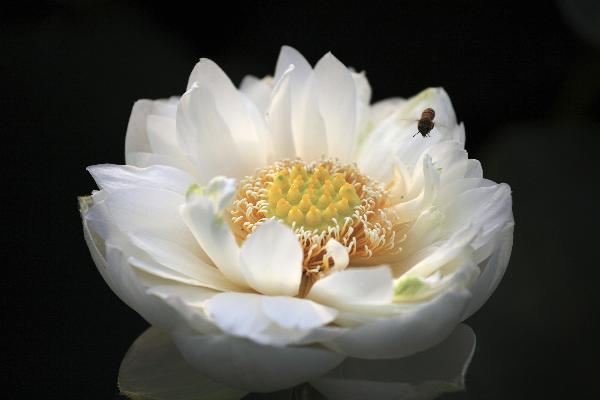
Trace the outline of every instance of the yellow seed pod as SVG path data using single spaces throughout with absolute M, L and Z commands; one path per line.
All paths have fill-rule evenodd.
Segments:
M 290 210 L 287 217 L 287 223 L 291 225 L 294 221 L 296 223 L 296 227 L 304 223 L 304 214 L 297 206 L 293 206 Z
M 297 185 L 293 184 L 290 188 L 287 194 L 287 200 L 291 203 L 295 204 L 299 202 L 301 198 L 301 194 Z
M 293 180 L 294 179 L 299 176 L 302 177 L 304 177 L 306 173 L 305 168 L 300 164 L 296 164 L 292 167 L 290 175 L 291 176 Z
M 339 189 L 342 185 L 346 183 L 346 178 L 345 180 L 344 174 L 340 173 L 336 173 L 333 179 L 333 182 L 332 182 L 336 190 L 340 190 Z
M 268 198 L 269 203 L 272 204 L 277 204 L 278 201 L 283 197 L 283 193 L 282 189 L 278 186 L 272 186 L 269 191 Z
M 334 186 L 330 180 L 328 178 L 323 184 L 322 189 L 324 194 L 326 192 L 329 194 L 333 196 L 334 195 L 336 191 Z
M 323 219 L 327 222 L 331 221 L 331 219 L 336 217 L 337 215 L 337 210 L 334 204 L 332 203 L 331 203 L 323 210 L 322 215 Z
M 276 216 L 283 219 L 287 216 L 289 211 L 290 211 L 291 205 L 286 199 L 282 198 L 277 202 L 275 213 Z
M 321 185 L 321 183 L 317 175 L 315 174 L 314 174 L 310 177 L 309 182 L 309 187 L 317 188 L 318 189 Z
M 331 196 L 327 193 L 324 193 L 319 199 L 317 205 L 318 203 L 319 208 L 323 209 L 327 207 L 332 201 L 332 200 Z
M 306 217 L 306 223 L 310 226 L 316 226 L 320 225 L 322 221 L 322 217 L 321 213 L 315 206 L 311 206 L 310 210 L 307 212 Z
M 321 166 L 320 166 L 315 169 L 313 177 L 314 176 L 316 176 L 320 181 L 324 181 L 325 180 L 329 177 L 329 173 L 327 169 L 325 167 Z
M 348 199 L 344 198 L 343 198 L 336 202 L 335 206 L 338 212 L 342 215 L 349 215 L 351 211 Z
M 298 206 L 303 212 L 307 212 L 311 207 L 312 205 L 311 196 L 307 194 L 302 195 L 302 199 L 298 205 Z
M 350 204 L 350 205 L 354 206 L 360 203 L 360 199 L 357 194 L 353 186 L 349 183 L 345 183 L 345 184 L 341 186 L 338 193 L 339 197 L 347 199 Z
M 287 175 L 288 175 L 286 170 L 282 171 L 280 171 L 275 177 L 273 181 L 273 186 L 277 186 L 284 190 L 288 188 L 289 184 L 289 180 Z

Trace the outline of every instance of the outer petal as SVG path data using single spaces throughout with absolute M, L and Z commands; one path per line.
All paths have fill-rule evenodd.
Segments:
M 242 246 L 240 256 L 242 272 L 249 285 L 261 293 L 272 295 L 295 296 L 298 292 L 302 274 L 303 251 L 293 231 L 276 220 L 270 220 L 260 225 L 246 240 Z
M 404 357 L 426 349 L 440 342 L 449 335 L 460 321 L 471 297 L 469 292 L 459 286 L 455 286 L 428 302 L 412 307 L 409 311 L 396 316 L 383 318 L 352 329 L 329 342 L 325 345 L 333 350 L 353 357 L 369 359 L 380 359 Z
M 127 165 L 122 165 L 102 164 L 88 167 L 87 169 L 90 173 L 100 188 L 110 193 L 116 190 L 123 189 L 135 190 L 138 188 L 146 188 L 167 190 L 183 195 L 194 181 L 194 177 L 185 172 L 172 167 L 161 165 L 154 165 L 144 169 Z
M 512 250 L 514 223 L 510 223 L 505 227 L 500 235 L 497 246 L 488 260 L 480 265 L 483 271 L 471 289 L 473 297 L 462 319 L 464 320 L 476 312 L 488 299 L 498 285 L 506 270 Z
M 182 313 L 173 313 L 169 305 L 153 296 L 146 294 L 147 287 L 127 262 L 122 250 L 118 247 L 101 239 L 96 233 L 90 230 L 86 218 L 83 222 L 84 236 L 89 248 L 93 259 L 100 273 L 109 286 L 126 304 L 137 312 L 150 323 L 163 330 L 171 331 L 189 325 Z M 207 327 L 213 325 L 206 320 L 203 325 Z M 117 230 L 116 225 L 112 229 Z
M 184 196 L 173 191 L 144 188 L 138 188 L 134 190 L 128 189 L 115 190 L 107 196 L 105 203 L 119 229 L 124 232 L 143 232 L 147 235 L 172 241 L 189 249 L 197 248 L 197 243 L 178 212 L 179 206 L 185 202 Z
M 143 234 L 130 233 L 129 236 L 133 243 L 139 248 L 143 250 L 159 263 L 159 270 L 174 271 L 191 279 L 194 284 L 220 290 L 239 290 L 240 288 L 228 281 L 222 273 L 215 267 L 206 263 L 190 251 L 172 242 L 147 236 Z

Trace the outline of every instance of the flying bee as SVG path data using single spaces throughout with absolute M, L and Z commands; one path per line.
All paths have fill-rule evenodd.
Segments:
M 434 127 L 435 125 L 433 121 L 435 117 L 435 111 L 431 108 L 427 108 L 422 111 L 420 119 L 418 120 L 418 124 L 417 126 L 418 130 L 413 136 L 413 137 L 420 133 L 424 137 L 428 137 L 430 132 Z

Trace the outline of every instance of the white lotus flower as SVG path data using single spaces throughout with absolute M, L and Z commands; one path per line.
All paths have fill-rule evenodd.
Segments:
M 85 237 L 101 274 L 116 294 L 150 323 L 172 334 L 185 359 L 217 380 L 243 367 L 247 385 L 272 389 L 315 377 L 338 364 L 346 356 L 369 359 L 398 358 L 427 349 L 445 339 L 460 322 L 481 307 L 501 280 L 511 254 L 513 227 L 510 186 L 483 179 L 480 163 L 466 156 L 464 126 L 458 123 L 446 91 L 433 87 L 408 100 L 397 98 L 370 104 L 370 87 L 364 74 L 355 73 L 328 53 L 312 68 L 296 50 L 283 46 L 273 78 L 246 77 L 238 90 L 215 63 L 203 58 L 192 71 L 186 92 L 178 99 L 135 102 L 126 135 L 126 165 L 97 165 L 88 168 L 101 189 L 81 203 Z M 435 110 L 435 127 L 429 137 L 413 136 L 420 113 L 429 106 Z

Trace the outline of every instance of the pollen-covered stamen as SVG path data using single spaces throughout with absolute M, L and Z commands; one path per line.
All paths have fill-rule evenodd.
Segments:
M 242 179 L 231 210 L 233 230 L 240 243 L 263 222 L 271 218 L 276 218 L 290 225 L 297 235 L 304 250 L 304 273 L 303 287 L 307 290 L 313 282 L 332 267 L 332 260 L 324 259 L 326 253 L 325 246 L 330 239 L 335 239 L 348 249 L 351 262 L 367 266 L 370 259 L 376 256 L 399 252 L 400 232 L 404 227 L 397 223 L 393 210 L 389 207 L 386 192 L 381 186 L 358 172 L 355 166 L 339 164 L 331 160 L 306 163 L 300 160 L 283 160 L 260 170 L 253 176 Z

